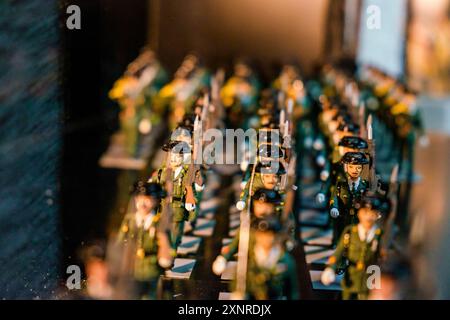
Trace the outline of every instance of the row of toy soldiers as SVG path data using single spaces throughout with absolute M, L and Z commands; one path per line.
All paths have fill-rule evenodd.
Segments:
M 241 165 L 242 173 L 241 191 L 235 207 L 241 212 L 241 222 L 239 231 L 228 245 L 223 248 L 221 253 L 215 260 L 212 267 L 214 273 L 220 275 L 225 271 L 228 261 L 237 254 L 236 278 L 231 285 L 232 297 L 239 299 L 299 299 L 299 290 L 296 264 L 291 252 L 296 244 L 294 230 L 297 226 L 293 210 L 297 187 L 296 165 L 297 157 L 296 139 L 302 118 L 308 113 L 309 105 L 301 77 L 296 66 L 289 65 L 284 67 L 280 75 L 272 84 L 271 88 L 262 91 L 256 112 L 242 121 L 257 130 L 258 134 L 256 143 L 257 151 L 250 162 Z
M 286 68 L 281 75 L 284 82 L 282 89 L 271 88 L 256 102 L 259 106 L 253 126 L 258 130 L 256 155 L 243 169 L 243 187 L 240 198 L 237 202 L 237 209 L 248 212 L 247 249 L 244 253 L 240 248 L 240 232 L 213 265 L 213 270 L 217 275 L 223 272 L 226 261 L 239 251 L 239 257 L 244 257 L 248 261 L 244 281 L 246 289 L 241 293 L 241 298 L 268 299 L 298 298 L 297 277 L 294 260 L 288 251 L 293 247 L 294 241 L 292 232 L 295 222 L 292 216 L 292 210 L 295 187 L 295 156 L 293 133 L 295 132 L 294 119 L 304 115 L 306 109 L 304 88 L 298 75 L 292 72 L 296 68 Z M 214 111 L 207 96 L 198 95 L 192 107 L 194 114 L 185 114 L 172 133 L 171 140 L 162 147 L 168 154 L 166 160 L 147 182 L 140 181 L 135 196 L 136 210 L 125 217 L 120 232 L 120 240 L 125 241 L 132 239 L 136 247 L 135 278 L 142 297 L 154 298 L 155 287 L 162 270 L 170 267 L 182 238 L 185 222 L 195 224 L 205 182 L 205 166 L 194 165 L 198 146 L 195 138 L 198 127 L 207 125 L 211 120 L 207 113 Z M 230 92 L 230 87 L 249 80 L 249 70 L 239 62 L 234 75 L 225 84 L 218 95 L 216 86 L 216 106 L 222 102 L 227 111 L 225 122 L 237 124 L 231 114 L 234 112 L 243 113 L 242 109 L 248 107 L 246 93 L 259 93 L 257 85 L 251 85 L 251 90 Z M 279 91 L 286 95 L 283 100 L 279 96 Z M 158 227 L 164 219 L 165 216 L 165 227 Z M 235 288 L 242 278 L 237 276 Z M 227 106 L 227 101 L 230 97 L 233 102 Z M 249 117 L 253 116 L 250 111 L 245 114 Z M 213 99 L 214 104 L 214 88 L 211 88 Z M 288 71 L 290 78 L 283 75 Z M 170 217 L 168 225 L 166 217 Z
M 236 206 L 241 212 L 241 225 L 238 235 L 214 262 L 212 267 L 215 274 L 220 274 L 224 271 L 227 261 L 238 252 L 238 264 L 236 278 L 233 287 L 237 298 L 273 299 L 298 298 L 297 277 L 295 263 L 289 252 L 295 244 L 292 229 L 299 223 L 292 210 L 296 195 L 296 145 L 295 137 L 301 137 L 303 119 L 310 111 L 309 97 L 305 92 L 303 83 L 298 75 L 292 76 L 292 69 L 286 68 L 273 88 L 264 92 L 259 101 L 257 117 L 252 126 L 258 129 L 257 155 L 250 155 L 252 165 L 242 166 L 243 172 L 242 192 Z M 121 229 L 121 239 L 132 239 L 136 247 L 135 278 L 141 288 L 142 297 L 151 297 L 163 267 L 170 267 L 181 239 L 185 221 L 195 222 L 204 185 L 205 167 L 194 165 L 198 143 L 192 139 L 200 124 L 208 121 L 207 113 L 212 109 L 208 98 L 197 95 L 192 107 L 194 114 L 184 114 L 181 122 L 176 125 L 170 141 L 162 148 L 169 153 L 166 160 L 147 182 L 141 182 L 140 192 L 147 196 L 147 206 L 140 206 L 150 217 L 151 222 L 139 224 L 139 209 L 137 196 L 135 213 L 125 219 Z M 350 286 L 361 273 L 361 266 L 367 266 L 371 256 L 367 254 L 369 249 L 378 254 L 380 241 L 372 236 L 363 237 L 347 236 L 349 230 L 355 233 L 360 228 L 368 231 L 369 222 L 364 225 L 360 205 L 366 203 L 365 208 L 379 208 L 368 204 L 380 199 L 379 195 L 367 197 L 366 192 L 369 188 L 382 194 L 377 182 L 362 179 L 363 168 L 374 158 L 367 156 L 368 142 L 355 135 L 357 127 L 341 104 L 332 103 L 323 95 L 317 95 L 321 99 L 322 111 L 319 115 L 319 124 L 324 139 L 328 144 L 324 167 L 328 166 L 328 176 L 324 175 L 324 186 L 319 200 L 329 199 L 330 213 L 334 220 L 334 243 L 345 250 L 336 250 L 335 261 L 330 260 L 330 265 L 340 270 L 347 270 L 344 286 L 344 297 L 353 297 L 356 289 L 363 290 L 360 286 Z M 168 194 L 150 201 L 152 194 L 144 190 L 159 187 Z M 326 284 L 333 278 L 329 268 L 323 279 Z M 361 261 L 350 259 L 350 251 L 355 250 Z M 240 106 L 242 95 L 236 94 L 232 100 Z M 354 263 L 357 268 L 353 270 L 347 263 Z M 224 97 L 216 93 L 216 100 Z M 156 231 L 150 230 L 153 222 Z M 351 243 L 361 241 L 359 246 Z M 277 84 L 283 83 L 280 90 Z
M 350 113 L 355 121 L 363 129 L 364 123 L 369 116 L 373 119 L 373 127 L 372 136 L 363 135 L 364 138 L 370 138 L 384 142 L 376 145 L 377 162 L 388 168 L 383 171 L 390 171 L 395 165 L 399 165 L 399 171 L 405 183 L 400 186 L 399 212 L 400 214 L 397 218 L 399 224 L 404 227 L 410 198 L 411 183 L 413 179 L 414 152 L 417 140 L 423 146 L 427 146 L 429 142 L 424 129 L 416 92 L 412 90 L 402 81 L 386 74 L 378 69 L 370 66 L 361 67 L 357 72 L 338 63 L 325 66 L 322 71 L 322 82 L 324 89 L 324 94 L 330 99 L 338 99 L 349 106 Z
M 142 149 L 143 138 L 151 133 L 152 128 L 166 122 L 170 130 L 174 130 L 187 113 L 194 113 L 193 107 L 200 96 L 209 91 L 210 85 L 214 78 L 208 69 L 203 66 L 199 57 L 194 54 L 188 54 L 174 74 L 173 79 L 169 82 L 168 74 L 156 57 L 155 53 L 150 48 L 145 47 L 137 59 L 130 64 L 122 77 L 116 81 L 109 93 L 110 98 L 118 103 L 121 108 L 120 117 L 120 133 L 122 134 L 127 154 L 132 157 L 139 157 Z M 217 85 L 219 90 L 210 89 L 225 109 L 224 114 L 227 128 L 248 128 L 248 123 L 244 123 L 243 120 L 249 121 L 257 108 L 260 85 L 259 80 L 246 60 L 242 59 L 236 61 L 233 74 L 227 81 L 224 86 L 219 78 Z
M 319 128 L 316 159 L 321 169 L 322 186 L 316 197 L 317 201 L 327 206 L 333 230 L 332 246 L 336 249 L 328 262 L 328 266 L 322 274 L 322 282 L 327 285 L 335 280 L 335 273 L 345 273 L 341 283 L 343 290 L 342 298 L 347 299 L 367 299 L 370 289 L 368 285 L 368 267 L 380 264 L 380 254 L 384 252 L 390 240 L 391 226 L 395 210 L 391 205 L 397 198 L 396 187 L 397 183 L 398 167 L 394 166 L 389 187 L 377 176 L 375 158 L 374 138 L 371 115 L 367 119 L 364 108 L 355 97 L 359 97 L 358 88 L 348 75 L 326 66 L 320 94 L 316 96 L 321 109 L 317 120 Z M 383 228 L 387 230 L 383 237 Z M 382 248 L 381 242 L 385 242 Z
M 152 132 L 152 128 L 167 122 L 172 131 L 182 119 L 186 113 L 193 112 L 192 107 L 201 91 L 209 85 L 210 74 L 202 65 L 198 56 L 194 54 L 189 54 L 185 57 L 180 66 L 176 71 L 173 78 L 170 82 L 167 72 L 157 59 L 155 54 L 150 48 L 145 47 L 137 59 L 130 64 L 122 77 L 116 81 L 108 96 L 120 105 L 121 111 L 119 115 L 120 123 L 120 132 L 123 137 L 127 154 L 131 157 L 139 157 L 143 148 L 144 138 Z
M 138 157 L 143 149 L 144 137 L 150 134 L 154 127 L 167 122 L 170 130 L 174 130 L 186 114 L 194 113 L 193 107 L 198 99 L 211 89 L 214 107 L 223 106 L 224 110 L 218 117 L 225 116 L 225 125 L 229 128 L 240 128 L 245 129 L 257 126 L 260 117 L 265 117 L 260 112 L 259 104 L 273 104 L 272 99 L 265 99 L 264 95 L 260 95 L 261 83 L 247 60 L 239 58 L 235 63 L 233 73 L 223 85 L 224 74 L 213 76 L 209 70 L 203 66 L 199 57 L 194 54 L 188 54 L 174 74 L 173 79 L 169 82 L 168 73 L 157 59 L 155 54 L 149 47 L 145 47 L 136 60 L 130 63 L 122 77 L 116 81 L 109 93 L 110 98 L 118 103 L 121 109 L 119 116 L 120 122 L 120 129 L 128 155 L 132 157 Z M 282 93 L 286 100 L 291 99 L 297 107 L 302 104 L 302 108 L 294 108 L 294 118 L 298 119 L 308 112 L 309 104 L 307 100 L 306 91 L 300 78 L 298 68 L 293 65 L 288 65 L 283 68 L 279 78 L 274 81 L 268 94 L 270 98 L 274 90 Z

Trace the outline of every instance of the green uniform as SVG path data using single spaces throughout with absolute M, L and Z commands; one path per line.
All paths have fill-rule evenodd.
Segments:
M 144 72 L 150 68 L 156 69 L 155 77 L 144 87 L 138 93 L 136 97 L 132 98 L 127 98 L 128 101 L 121 99 L 125 97 L 125 93 L 120 97 L 114 95 L 125 83 L 127 78 L 118 80 L 111 91 L 113 92 L 111 98 L 118 101 L 121 108 L 125 111 L 125 109 L 132 108 L 134 112 L 124 112 L 129 115 L 120 117 L 120 129 L 125 139 L 125 147 L 128 155 L 132 157 L 139 157 L 143 135 L 140 133 L 139 128 L 141 121 L 148 120 L 153 125 L 159 124 L 162 114 L 160 110 L 153 108 L 155 98 L 158 92 L 161 88 L 168 80 L 166 71 L 161 67 L 159 63 L 156 62 L 144 69 Z M 136 74 L 137 81 L 140 78 Z
M 329 174 L 328 178 L 324 181 L 323 182 L 321 186 L 320 193 L 324 194 L 326 198 L 327 197 L 330 197 L 337 180 L 342 179 L 340 180 L 345 180 L 346 174 L 340 161 L 336 162 L 327 162 L 324 170 L 328 170 Z
M 159 277 L 164 271 L 158 264 L 158 248 L 156 234 L 159 217 L 159 215 L 152 214 L 147 216 L 138 224 L 136 214 L 126 214 L 119 231 L 118 240 L 130 246 L 135 252 L 133 276 L 137 284 L 138 297 L 156 299 L 156 289 Z
M 174 177 L 176 171 L 172 170 L 172 177 L 173 189 L 171 206 L 172 210 L 172 220 L 173 224 L 171 237 L 172 247 L 176 250 L 181 242 L 181 239 L 183 234 L 185 221 L 189 221 L 190 217 L 189 212 L 185 209 L 186 190 L 189 166 L 187 165 L 183 165 L 179 174 Z M 158 170 L 157 177 L 155 182 L 163 186 L 164 186 L 168 178 L 166 173 L 168 169 L 164 166 Z M 194 196 L 198 196 L 193 183 Z M 196 217 L 191 213 L 191 219 Z M 164 199 L 163 201 L 168 201 L 168 199 Z
M 331 192 L 331 197 L 329 205 L 331 209 L 335 208 L 339 210 L 339 216 L 334 219 L 333 242 L 335 245 L 343 230 L 346 226 L 358 223 L 357 213 L 355 207 L 356 203 L 360 200 L 362 196 L 368 189 L 368 183 L 366 180 L 360 179 L 359 183 L 355 189 L 350 187 L 346 176 L 338 175 L 336 178 L 336 183 Z
M 257 262 L 255 251 L 255 241 L 253 237 L 253 233 L 250 234 L 248 267 L 246 283 L 246 294 L 250 300 L 258 299 L 279 300 L 295 300 L 299 299 L 298 281 L 295 260 L 283 248 L 279 247 L 273 248 L 271 259 L 264 259 L 264 266 Z M 235 286 L 235 282 L 231 285 Z
M 367 267 L 376 264 L 379 256 L 381 235 L 382 233 L 380 228 L 374 226 L 373 239 L 366 237 L 367 240 L 361 240 L 358 229 L 358 225 L 353 225 L 345 228 L 334 254 L 330 258 L 328 266 L 335 270 L 344 263 L 348 264 L 341 284 L 343 291 L 343 299 L 347 300 L 352 299 L 367 299 L 369 291 L 367 284 L 369 273 L 367 273 Z

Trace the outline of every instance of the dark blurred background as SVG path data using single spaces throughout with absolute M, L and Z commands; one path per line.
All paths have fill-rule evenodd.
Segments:
M 118 107 L 109 100 L 107 94 L 115 80 L 122 74 L 128 63 L 134 59 L 142 46 L 146 43 L 147 17 L 147 1 L 130 0 L 125 7 L 122 1 L 98 0 L 82 0 L 78 1 L 66 1 L 67 5 L 76 3 L 81 9 L 82 30 L 70 30 L 62 27 L 61 38 L 62 72 L 64 111 L 63 150 L 61 176 L 61 204 L 65 265 L 79 263 L 77 248 L 93 239 L 106 238 L 108 215 L 115 205 L 114 197 L 117 184 L 118 170 L 104 170 L 98 164 L 98 160 L 108 145 L 110 135 L 118 128 Z M 63 10 L 61 20 L 64 24 L 67 16 Z

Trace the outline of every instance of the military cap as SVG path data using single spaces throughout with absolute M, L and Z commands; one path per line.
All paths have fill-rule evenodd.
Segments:
M 163 145 L 162 149 L 165 151 L 169 151 L 180 154 L 186 154 L 191 152 L 191 147 L 186 142 L 180 141 L 175 141 L 171 140 Z
M 359 137 L 355 136 L 347 136 L 343 138 L 342 138 L 339 143 L 338 145 L 341 146 L 354 149 L 367 149 L 368 147 L 368 143 L 363 139 Z
M 166 193 L 160 185 L 156 183 L 141 181 L 143 180 L 138 180 L 133 186 L 131 192 L 131 194 L 136 196 L 139 195 L 143 195 L 150 196 L 158 198 L 162 198 L 166 196 Z
M 277 145 L 266 143 L 262 143 L 258 148 L 258 154 L 260 157 L 271 158 L 282 158 L 284 155 L 283 151 L 279 145 Z
M 252 197 L 252 200 L 255 200 L 270 203 L 277 205 L 281 203 L 282 201 L 281 195 L 280 195 L 278 191 L 273 190 L 269 189 L 261 188 L 255 191 Z
M 368 208 L 381 212 L 388 212 L 390 206 L 389 201 L 377 195 L 372 192 L 368 192 L 363 195 L 363 196 L 360 201 L 355 205 L 356 209 L 364 208 Z
M 358 207 L 361 208 L 368 208 L 376 210 L 378 210 L 382 208 L 383 203 L 380 198 L 374 195 L 364 195 L 359 203 Z
M 287 171 L 286 170 L 283 164 L 277 161 L 277 164 L 272 165 L 269 163 L 258 163 L 257 167 L 255 168 L 255 172 L 265 174 L 274 174 L 281 175 L 286 174 Z
M 365 154 L 361 152 L 347 152 L 342 158 L 341 162 L 345 164 L 360 165 L 364 165 L 369 163 L 369 160 L 367 159 Z
M 282 226 L 278 218 L 274 216 L 269 216 L 269 217 L 257 219 L 253 220 L 251 226 L 253 230 L 255 230 L 265 232 L 272 232 L 276 233 L 282 230 Z
M 360 129 L 359 125 L 346 121 L 340 123 L 337 129 L 339 131 L 343 131 L 347 132 L 358 133 Z
M 174 141 L 186 141 L 186 142 L 191 140 L 193 136 L 193 130 L 194 128 L 190 126 L 183 126 L 179 125 L 172 133 L 171 136 L 171 140 Z M 180 137 L 183 137 L 183 139 L 180 139 Z

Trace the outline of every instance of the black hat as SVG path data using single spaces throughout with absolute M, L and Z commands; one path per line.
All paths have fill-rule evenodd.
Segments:
M 368 147 L 368 143 L 363 139 L 359 137 L 355 136 L 347 136 L 342 138 L 338 145 L 341 146 L 354 149 L 367 149 Z
M 164 144 L 162 148 L 165 151 L 169 151 L 180 154 L 186 154 L 191 152 L 191 148 L 186 142 L 182 141 L 173 141 L 173 140 Z
M 286 174 L 286 170 L 283 164 L 277 161 L 276 160 L 277 164 L 273 165 L 270 164 L 272 163 L 258 163 L 256 169 L 255 167 L 255 172 L 259 173 L 268 174 L 274 174 L 281 175 Z
M 265 218 L 256 219 L 252 221 L 251 228 L 254 230 L 266 232 L 272 232 L 277 233 L 282 230 L 282 226 L 278 218 L 274 216 L 270 216 Z
M 196 116 L 196 115 L 192 113 L 187 113 L 189 114 L 185 114 L 182 121 L 181 121 L 180 125 L 187 126 L 191 126 L 193 127 L 195 122 Z
M 193 126 L 184 126 L 180 125 L 172 132 L 171 137 L 172 141 L 182 141 L 181 139 L 177 139 L 181 136 L 188 137 L 192 139 L 193 135 L 193 130 L 194 130 Z
M 360 129 L 359 125 L 349 122 L 345 121 L 340 123 L 337 130 L 340 131 L 342 131 L 354 133 L 358 133 Z
M 139 195 L 143 195 L 150 196 L 158 198 L 162 198 L 166 196 L 166 193 L 159 184 L 155 183 L 146 182 L 141 180 L 138 180 L 133 186 L 131 192 L 131 194 L 136 196 Z
M 266 143 L 264 143 L 258 146 L 258 155 L 262 157 L 271 158 L 282 158 L 284 155 L 283 151 L 280 146 L 272 144 Z
M 345 164 L 360 165 L 364 165 L 369 163 L 369 160 L 367 159 L 365 154 L 361 152 L 347 152 L 342 158 L 341 162 Z
M 252 200 L 256 200 L 264 202 L 271 203 L 276 205 L 281 204 L 282 200 L 281 196 L 278 191 L 262 188 L 260 188 L 255 191 L 252 197 Z
M 382 210 L 385 206 L 385 201 L 384 201 L 379 197 L 373 194 L 365 194 L 356 206 L 357 209 L 364 208 L 369 208 L 375 210 Z

